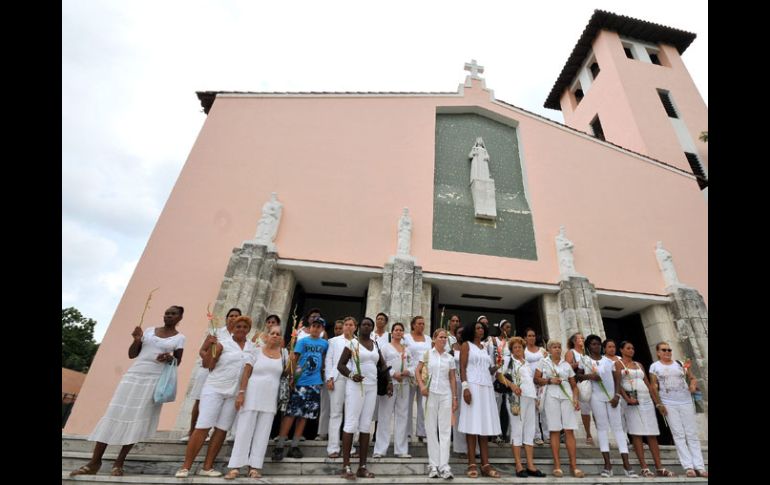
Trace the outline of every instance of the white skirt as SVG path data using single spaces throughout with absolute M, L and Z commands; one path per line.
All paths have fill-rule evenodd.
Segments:
M 492 386 L 483 386 L 473 383 L 469 383 L 469 389 L 471 393 L 471 405 L 466 404 L 461 391 L 459 397 L 461 410 L 457 428 L 461 432 L 468 434 L 486 436 L 496 436 L 501 434 L 501 430 L 498 408 L 496 407 L 495 394 Z
M 640 405 L 630 406 L 621 398 L 621 404 L 628 434 L 640 436 L 657 436 L 660 434 L 654 405 L 651 399 L 645 400 L 640 396 Z
M 203 387 L 210 372 L 209 369 L 204 368 L 200 366 L 197 366 L 193 373 L 193 384 L 192 388 L 190 392 L 190 398 L 194 400 L 200 400 Z
M 132 367 L 125 373 L 116 390 L 105 414 L 100 420 L 88 439 L 110 445 L 124 445 L 137 443 L 145 440 L 155 433 L 158 423 L 162 404 L 156 404 L 153 399 L 154 390 L 160 377 L 161 366 L 158 373 L 149 373 L 145 371 L 139 371 Z

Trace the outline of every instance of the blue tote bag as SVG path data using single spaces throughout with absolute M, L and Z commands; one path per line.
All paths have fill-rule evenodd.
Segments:
M 176 396 L 177 382 L 177 360 L 175 357 L 169 364 L 164 367 L 159 380 L 155 388 L 153 398 L 155 403 L 164 403 L 174 401 Z

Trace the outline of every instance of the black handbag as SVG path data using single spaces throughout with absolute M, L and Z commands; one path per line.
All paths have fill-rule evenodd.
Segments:
M 494 392 L 499 393 L 503 395 L 508 395 L 512 393 L 511 389 L 503 383 L 499 382 L 496 375 L 493 379 L 493 386 Z M 512 374 L 508 373 L 504 373 L 503 375 L 509 382 L 513 382 Z M 512 357 L 509 362 L 508 371 L 510 371 L 513 360 Z
M 285 413 L 289 402 L 291 392 L 291 388 L 288 375 L 285 374 L 286 366 L 286 359 L 285 350 L 282 348 L 281 354 L 282 364 L 284 371 L 280 379 L 279 387 L 277 397 L 277 410 L 282 413 Z
M 378 364 L 377 371 L 377 395 L 382 396 L 387 395 L 387 386 L 391 379 L 390 373 L 389 372 L 390 366 L 385 367 L 381 368 Z M 376 341 L 375 343 L 377 346 L 379 356 L 382 358 L 382 354 Z M 379 359 L 378 362 L 379 365 Z

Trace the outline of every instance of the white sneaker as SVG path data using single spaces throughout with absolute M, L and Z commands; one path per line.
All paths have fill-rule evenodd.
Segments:
M 396 455 L 396 457 L 401 458 L 412 458 L 412 455 L 408 454 L 409 453 L 406 453 L 402 454 Z
M 214 477 L 218 477 L 222 476 L 222 473 L 214 469 L 213 468 L 209 470 L 205 470 L 202 468 L 198 471 L 197 475 L 202 476 Z
M 629 478 L 638 478 L 639 476 L 632 470 L 634 469 L 628 470 L 624 469 L 625 476 Z
M 454 477 L 452 473 L 450 468 L 447 466 L 440 472 L 440 478 L 445 479 L 453 479 Z
M 433 466 L 432 465 L 429 469 L 428 478 L 438 478 L 439 476 L 438 470 Z
M 612 470 L 603 469 L 600 474 L 601 477 L 608 478 L 613 476 L 613 474 Z
M 186 442 L 189 441 L 189 435 L 187 436 L 180 437 L 178 441 L 182 442 Z
M 378 453 L 374 453 L 372 456 L 372 458 L 382 458 L 385 456 L 382 454 Z
M 178 478 L 185 478 L 189 476 L 189 469 L 181 468 L 175 473 L 175 477 Z

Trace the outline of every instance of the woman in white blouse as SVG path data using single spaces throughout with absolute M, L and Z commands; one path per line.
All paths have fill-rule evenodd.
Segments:
M 458 407 L 455 373 L 455 362 L 453 356 L 449 354 L 447 347 L 448 335 L 446 329 L 438 328 L 433 335 L 434 347 L 426 352 L 421 358 L 416 370 L 416 376 L 420 391 L 426 401 L 426 423 L 429 463 L 429 478 L 440 477 L 446 479 L 452 479 L 453 475 L 448 463 L 451 440 L 451 417 Z M 427 380 L 422 379 L 427 373 Z M 427 372 L 422 371 L 427 368 Z
M 356 342 L 353 335 L 357 327 L 357 320 L 351 315 L 342 320 L 342 335 L 336 336 L 328 341 L 329 345 L 325 358 L 326 385 L 330 398 L 330 407 L 329 430 L 327 452 L 329 458 L 340 458 L 340 430 L 342 423 L 347 378 L 337 370 L 337 366 L 344 349 Z
M 390 371 L 394 391 L 392 395 L 378 396 L 378 425 L 376 435 L 376 442 L 373 453 L 373 458 L 380 458 L 386 456 L 391 436 L 391 421 L 393 421 L 394 435 L 394 454 L 398 457 L 409 458 L 407 433 L 408 427 L 409 381 L 412 374 L 409 370 L 412 368 L 410 355 L 405 345 L 403 345 L 404 325 L 397 321 L 391 328 L 391 342 L 385 342 L 381 340 L 377 343 Z
M 430 349 L 432 344 L 431 339 L 428 335 L 424 334 L 425 324 L 425 319 L 421 316 L 416 316 L 412 318 L 410 325 L 411 333 L 405 336 L 404 342 L 407 347 L 411 357 L 411 361 L 413 366 L 410 370 L 413 372 L 416 367 L 419 360 L 426 350 Z M 415 381 L 412 381 L 409 392 L 408 417 L 409 435 L 411 436 L 412 410 L 413 404 L 416 400 L 417 411 L 416 422 L 416 434 L 418 441 L 422 442 L 426 435 L 424 420 L 424 407 L 423 400 Z
M 576 466 L 576 444 L 574 432 L 577 428 L 577 421 L 576 412 L 581 408 L 578 399 L 579 394 L 575 383 L 575 373 L 572 368 L 565 360 L 561 359 L 562 348 L 560 340 L 550 339 L 547 345 L 549 356 L 539 361 L 538 368 L 535 373 L 535 382 L 546 387 L 540 404 L 544 409 L 550 434 L 551 448 L 554 461 L 553 476 L 562 478 L 563 472 L 560 468 L 559 446 L 560 442 L 559 435 L 561 430 L 565 430 L 565 444 L 567 449 L 572 475 L 577 478 L 585 477 L 585 473 Z
M 236 413 L 235 402 L 243 369 L 246 363 L 251 362 L 256 346 L 246 338 L 252 326 L 251 318 L 247 316 L 237 317 L 234 325 L 232 337 L 219 340 L 214 336 L 209 336 L 210 343 L 216 344 L 215 356 L 210 349 L 204 356 L 204 365 L 211 370 L 201 393 L 200 411 L 195 430 L 191 436 L 186 450 L 184 463 L 175 475 L 178 479 L 187 477 L 192 464 L 203 445 L 210 428 L 215 427 L 209 443 L 206 457 L 198 475 L 213 477 L 222 476 L 221 472 L 213 469 L 213 463 L 235 418 Z
M 289 353 L 282 346 L 281 329 L 278 324 L 267 327 L 264 339 L 266 343 L 254 351 L 249 362 L 245 364 L 235 402 L 235 406 L 238 411 L 234 444 L 228 466 L 231 470 L 225 475 L 224 479 L 233 479 L 238 477 L 240 467 L 249 465 L 248 478 L 260 478 L 266 450 L 272 425 L 277 409 L 277 397 L 281 376 L 285 371 Z

